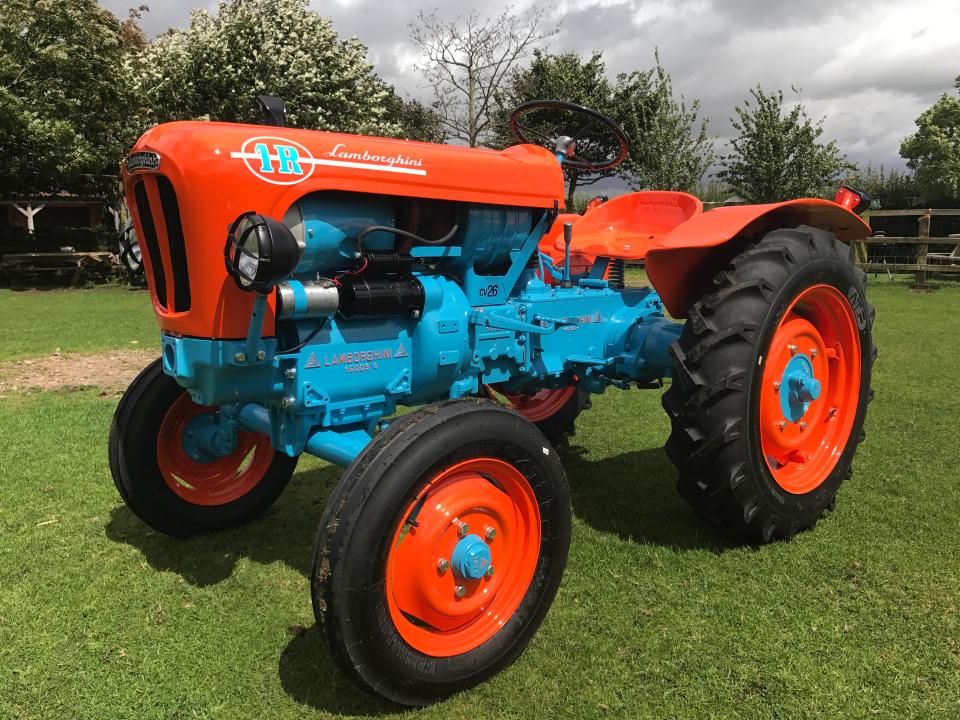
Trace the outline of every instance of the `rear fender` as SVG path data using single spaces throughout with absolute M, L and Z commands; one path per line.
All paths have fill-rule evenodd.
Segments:
M 714 276 L 737 253 L 770 229 L 807 225 L 833 232 L 841 241 L 852 242 L 872 234 L 869 225 L 853 213 L 830 201 L 819 199 L 800 199 L 780 203 L 722 207 L 695 216 L 673 230 L 647 251 L 645 262 L 647 275 L 669 313 L 676 318 L 685 318 L 689 308 L 709 285 Z

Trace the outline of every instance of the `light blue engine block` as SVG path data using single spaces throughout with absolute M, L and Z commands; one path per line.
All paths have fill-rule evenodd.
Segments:
M 449 398 L 484 394 L 484 385 L 497 384 L 506 392 L 529 392 L 572 384 L 597 394 L 610 385 L 658 385 L 673 367 L 667 348 L 679 336 L 680 326 L 664 317 L 660 299 L 651 288 L 612 289 L 602 277 L 609 259 L 599 257 L 590 273 L 571 279 L 570 287 L 545 284 L 539 275 L 561 273 L 537 254 L 537 245 L 553 218 L 524 209 L 472 207 L 461 212 L 457 236 L 444 246 L 414 244 L 409 253 L 417 259 L 411 274 L 423 288 L 423 310 L 380 317 L 346 317 L 336 313 L 277 321 L 278 337 L 260 338 L 266 298 L 258 297 L 247 338 L 226 341 L 163 335 L 164 368 L 202 405 L 211 406 L 211 428 L 197 452 L 207 458 L 228 452 L 237 429 L 247 428 L 269 435 L 275 448 L 295 457 L 305 451 L 341 465 L 350 463 L 399 405 L 418 405 Z M 302 239 L 304 253 L 290 284 L 294 289 L 324 273 L 330 278 L 354 265 L 354 226 L 393 224 L 388 203 L 307 198 L 285 220 Z M 371 234 L 368 249 L 392 250 L 393 240 L 386 231 Z

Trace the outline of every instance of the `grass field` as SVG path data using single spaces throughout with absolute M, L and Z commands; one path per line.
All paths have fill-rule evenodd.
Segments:
M 59 348 L 65 352 L 89 352 L 109 349 L 153 346 L 159 344 L 159 337 L 146 291 L 115 287 L 86 290 L 14 291 L 0 288 L 0 361 L 50 354 Z
M 697 521 L 673 490 L 675 472 L 660 449 L 668 428 L 656 391 L 607 392 L 578 423 L 578 433 L 563 454 L 573 492 L 574 538 L 563 586 L 541 630 L 516 665 L 475 690 L 417 714 L 425 718 L 957 718 L 960 705 L 960 487 L 957 465 L 960 406 L 956 398 L 960 287 L 925 295 L 882 281 L 869 289 L 878 310 L 875 340 L 880 349 L 867 435 L 836 509 L 812 532 L 758 550 L 728 545 Z M 265 518 L 245 528 L 183 543 L 152 533 L 125 509 L 112 486 L 106 459 L 106 431 L 117 400 L 89 391 L 18 394 L 0 401 L 0 718 L 112 719 L 117 718 L 296 718 L 393 715 L 396 711 L 355 690 L 335 672 L 313 620 L 308 585 L 312 538 L 338 470 L 306 458 L 287 492 Z M 1 357 L 151 342 L 155 334 L 145 294 L 121 291 L 0 294 Z

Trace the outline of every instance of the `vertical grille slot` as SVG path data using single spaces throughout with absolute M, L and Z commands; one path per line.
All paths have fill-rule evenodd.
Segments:
M 187 264 L 185 242 L 176 193 L 169 179 L 159 174 L 156 178 L 167 235 L 167 241 L 170 259 L 171 271 L 174 283 L 174 296 L 173 303 L 175 312 L 183 312 L 189 310 L 191 305 L 190 287 Z
M 138 214 L 143 232 L 143 241 L 149 257 L 153 276 L 155 293 L 159 304 L 167 310 L 167 298 L 166 281 L 162 258 L 160 254 L 159 243 L 156 228 L 150 206 L 144 181 L 140 180 L 135 186 L 134 191 Z

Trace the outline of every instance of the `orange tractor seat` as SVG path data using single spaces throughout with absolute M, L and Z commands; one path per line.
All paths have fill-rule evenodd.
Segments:
M 551 248 L 550 256 L 564 256 L 563 222 L 573 222 L 571 256 L 602 257 L 630 260 L 644 259 L 648 249 L 677 226 L 703 212 L 703 204 L 697 197 L 686 193 L 670 191 L 643 191 L 621 195 L 587 211 L 584 215 L 561 215 L 541 245 L 542 249 Z

